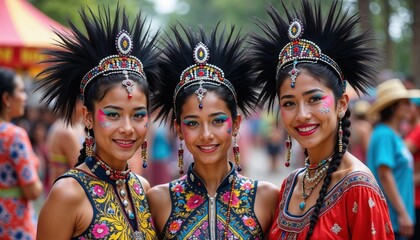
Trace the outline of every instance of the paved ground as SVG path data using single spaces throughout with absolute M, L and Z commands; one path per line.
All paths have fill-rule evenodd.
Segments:
M 283 156 L 278 159 L 279 163 L 277 169 L 273 170 L 271 168 L 271 164 L 269 159 L 264 149 L 258 148 L 253 148 L 249 151 L 249 155 L 247 158 L 246 166 L 247 164 L 246 172 L 243 173 L 243 175 L 256 179 L 261 180 L 268 181 L 280 187 L 283 180 L 287 175 L 287 174 L 293 170 L 291 167 L 287 168 L 284 166 L 285 159 Z

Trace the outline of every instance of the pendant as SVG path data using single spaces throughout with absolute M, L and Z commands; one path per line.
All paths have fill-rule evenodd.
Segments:
M 123 197 L 123 199 L 126 195 L 126 193 L 123 188 L 122 190 L 121 188 L 120 193 L 121 197 Z
M 301 203 L 300 201 L 299 207 L 301 211 L 303 211 L 306 205 L 304 201 L 302 201 Z

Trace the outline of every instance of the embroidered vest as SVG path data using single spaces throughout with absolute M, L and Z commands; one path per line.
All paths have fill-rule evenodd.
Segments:
M 179 179 L 171 182 L 169 185 L 172 205 L 172 210 L 162 232 L 162 238 L 167 239 L 217 239 L 224 240 L 225 230 L 227 233 L 227 239 L 263 239 L 263 232 L 254 211 L 254 205 L 258 181 L 247 178 L 238 174 L 233 167 L 230 173 L 224 179 L 218 188 L 215 197 L 208 196 L 204 183 L 193 171 L 193 164 L 191 164 L 188 173 Z M 228 231 L 226 231 L 226 221 L 228 221 Z M 229 205 L 230 196 L 232 196 L 232 200 Z M 230 204 L 230 210 L 227 209 Z
M 135 215 L 134 221 L 136 224 L 135 229 L 130 223 L 115 189 L 113 185 L 96 177 L 86 173 L 77 169 L 72 169 L 59 178 L 70 177 L 76 179 L 85 191 L 93 207 L 93 218 L 91 224 L 80 236 L 73 238 L 81 240 L 88 239 L 112 239 L 129 240 L 133 239 L 150 240 L 157 239 L 155 230 L 153 226 L 148 204 L 145 193 L 140 181 L 135 174 L 131 173 L 128 182 L 129 193 L 128 195 L 131 201 Z

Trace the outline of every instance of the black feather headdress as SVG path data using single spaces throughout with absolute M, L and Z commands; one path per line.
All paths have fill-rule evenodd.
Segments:
M 358 94 L 367 92 L 367 88 L 373 85 L 372 80 L 376 72 L 372 63 L 377 62 L 377 52 L 365 44 L 372 40 L 369 32 L 357 32 L 356 27 L 360 20 L 357 14 L 351 15 L 346 11 L 343 11 L 342 1 L 334 1 L 331 6 L 327 16 L 323 19 L 321 8 L 321 1 L 312 1 L 302 0 L 300 10 L 295 7 L 290 10 L 286 7 L 284 3 L 282 5 L 286 13 L 283 18 L 271 4 L 267 10 L 272 22 L 271 24 L 258 20 L 257 24 L 263 32 L 263 36 L 253 33 L 250 42 L 252 46 L 251 55 L 255 65 L 255 69 L 258 73 L 257 80 L 262 86 L 262 91 L 258 101 L 263 104 L 268 101 L 268 106 L 271 110 L 278 91 L 276 78 L 282 58 L 279 54 L 285 46 L 297 40 L 290 37 L 290 29 L 297 20 L 303 25 L 302 33 L 299 37 L 304 41 L 303 45 L 310 41 L 314 44 L 310 47 L 319 47 L 324 57 L 314 61 L 308 61 L 304 58 L 297 57 L 296 62 L 309 62 L 323 64 L 331 68 L 343 82 L 344 88 L 346 82 L 352 86 Z M 281 66 L 284 68 L 292 65 L 292 63 Z
M 176 98 L 178 92 L 183 90 L 184 86 L 200 83 L 197 79 L 200 75 L 201 69 L 203 74 L 201 86 L 217 85 L 227 87 L 234 96 L 238 107 L 242 110 L 243 114 L 247 117 L 253 109 L 257 99 L 256 84 L 252 68 L 252 62 L 246 57 L 243 49 L 241 49 L 244 38 L 235 33 L 235 28 L 232 27 L 228 30 L 224 29 L 219 32 L 219 24 L 214 28 L 209 37 L 205 34 L 204 30 L 200 27 L 197 33 L 181 23 L 171 28 L 174 36 L 173 38 L 168 37 L 164 41 L 163 53 L 159 63 L 161 71 L 164 75 L 161 79 L 159 90 L 155 95 L 155 101 L 153 101 L 152 111 L 158 109 L 157 119 L 166 120 L 172 120 L 176 118 L 175 106 L 174 105 Z M 197 54 L 208 59 L 202 59 L 204 66 L 197 62 Z M 190 80 L 195 78 L 196 82 Z
M 146 26 L 146 20 L 139 14 L 135 19 L 133 24 L 130 24 L 127 16 L 124 11 L 117 7 L 114 18 L 112 18 L 110 9 L 105 7 L 98 10 L 99 14 L 95 15 L 90 8 L 79 11 L 86 31 L 86 35 L 70 21 L 71 33 L 63 33 L 55 32 L 61 40 L 57 45 L 57 49 L 49 50 L 44 53 L 50 58 L 45 61 L 50 66 L 38 75 L 40 88 L 44 88 L 44 93 L 41 100 L 52 106 L 53 112 L 63 116 L 69 123 L 77 101 L 79 97 L 83 99 L 84 88 L 88 88 L 89 82 L 83 85 L 82 81 L 88 79 L 91 83 L 101 76 L 118 73 L 127 74 L 124 70 L 128 69 L 130 74 L 136 73 L 142 80 L 147 82 L 152 92 L 154 88 L 156 80 L 159 76 L 159 72 L 157 68 L 157 60 L 159 53 L 155 48 L 158 32 L 151 34 L 150 24 Z M 126 33 L 126 38 L 132 47 L 128 53 L 119 60 L 117 58 L 121 55 L 121 51 L 117 46 L 116 42 L 121 33 Z M 105 65 L 104 61 L 110 57 L 117 61 L 108 65 L 113 67 L 116 71 L 107 71 L 103 69 Z M 130 71 L 126 64 L 133 60 L 142 66 L 134 70 Z M 96 75 L 88 76 L 93 71 Z M 124 66 L 117 66 L 119 64 Z

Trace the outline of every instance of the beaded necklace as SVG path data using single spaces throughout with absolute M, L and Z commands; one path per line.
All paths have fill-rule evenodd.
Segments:
M 224 240 L 227 240 L 229 228 L 230 219 L 230 215 L 231 207 L 233 196 L 233 189 L 236 181 L 236 177 L 234 177 L 232 181 L 230 192 L 230 196 L 228 206 L 227 212 L 226 223 L 224 231 Z
M 86 158 L 85 163 L 96 176 L 112 184 L 116 184 L 117 190 L 121 200 L 121 202 L 128 217 L 132 221 L 134 220 L 135 216 L 129 207 L 129 203 L 127 197 L 127 193 L 122 186 L 125 185 L 130 175 L 131 171 L 130 165 L 127 163 L 126 170 L 120 171 L 113 169 L 106 163 L 97 155 L 92 158 Z
M 325 176 L 332 160 L 332 158 L 334 154 L 331 154 L 330 156 L 316 164 L 309 165 L 309 157 L 306 158 L 305 163 L 305 169 L 304 174 L 303 174 L 301 183 L 302 187 L 302 202 L 300 202 L 299 207 L 302 212 L 305 209 L 306 205 L 306 201 L 312 193 L 313 191 Z M 309 171 L 311 171 L 315 170 L 315 173 L 313 178 L 312 179 L 309 175 Z M 305 186 L 305 179 L 306 179 L 308 183 L 313 183 L 313 185 L 311 186 Z
M 333 154 L 330 155 L 330 156 L 325 159 L 324 159 L 317 164 L 314 164 L 310 165 L 309 162 L 309 157 L 306 158 L 305 163 L 305 168 L 306 168 L 305 172 L 305 176 L 306 180 L 310 183 L 312 183 L 319 179 L 322 175 L 323 176 L 326 171 L 327 170 L 332 159 Z M 315 176 L 311 178 L 309 175 L 310 170 L 311 171 L 315 171 L 314 175 Z

